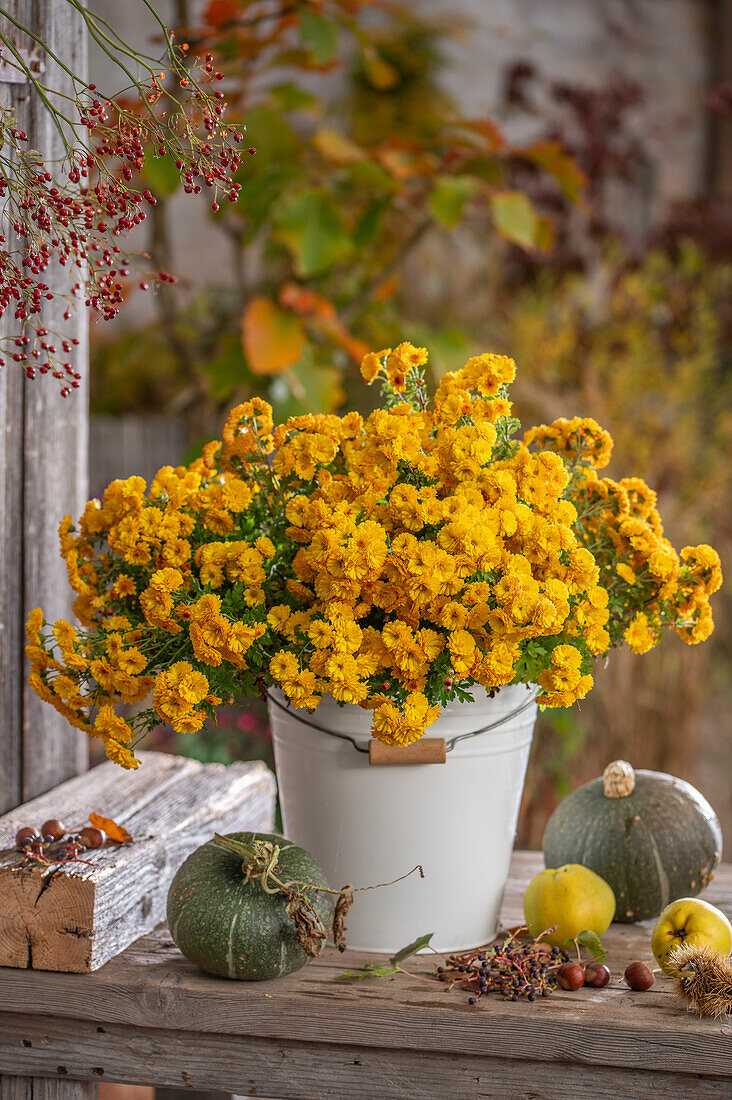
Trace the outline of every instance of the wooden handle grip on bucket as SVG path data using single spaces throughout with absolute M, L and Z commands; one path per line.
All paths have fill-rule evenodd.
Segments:
M 403 765 L 426 764 L 446 764 L 446 738 L 423 738 L 406 746 L 389 746 L 378 740 L 372 738 L 369 742 L 369 765 Z

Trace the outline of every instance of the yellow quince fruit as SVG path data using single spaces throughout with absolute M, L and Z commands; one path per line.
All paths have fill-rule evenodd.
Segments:
M 654 955 L 664 972 L 671 975 L 675 972 L 672 955 L 675 949 L 685 943 L 709 947 L 726 957 L 732 952 L 732 924 L 723 912 L 709 903 L 698 898 L 681 898 L 669 904 L 659 916 L 652 931 L 651 944 Z
M 614 892 L 605 880 L 588 868 L 579 864 L 568 864 L 557 869 L 547 869 L 537 874 L 530 882 L 524 897 L 525 920 L 531 935 L 538 936 L 548 928 L 557 925 L 556 930 L 543 936 L 543 940 L 553 945 L 562 946 L 585 930 L 590 930 L 601 936 L 611 924 L 615 911 L 616 902 Z

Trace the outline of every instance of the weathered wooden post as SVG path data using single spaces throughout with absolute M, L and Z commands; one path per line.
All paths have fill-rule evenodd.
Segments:
M 44 312 L 44 326 L 50 330 L 62 330 L 80 341 L 75 355 L 84 381 L 65 401 L 50 378 L 25 379 L 22 369 L 11 361 L 0 372 L 0 718 L 0 812 L 13 807 L 87 767 L 87 740 L 29 691 L 24 654 L 24 625 L 29 610 L 41 604 L 52 617 L 70 614 L 70 593 L 64 566 L 58 552 L 57 525 L 62 514 L 78 515 L 85 499 L 87 481 L 88 359 L 87 323 L 83 308 L 72 313 L 71 321 L 63 321 L 64 299 L 55 299 Z M 8 15 L 29 28 L 78 75 L 86 73 L 86 33 L 78 14 L 64 0 L 7 0 L 0 10 L 1 31 L 25 54 L 37 57 L 45 85 L 69 93 L 71 80 L 7 19 Z M 0 91 L 3 103 L 14 107 L 20 127 L 28 133 L 29 147 L 39 150 L 48 163 L 63 158 L 62 141 L 34 91 L 5 66 Z M 97 1093 L 93 1084 L 36 1078 L 2 1076 L 0 1094 L 3 1100 L 85 1100 Z M 73 279 L 64 269 L 56 269 L 48 282 L 59 286 Z M 2 232 L 10 239 L 12 228 L 5 217 Z M 1 323 L 16 325 L 11 316 Z
M 70 615 L 70 590 L 58 549 L 57 524 L 65 513 L 77 516 L 85 500 L 87 477 L 88 401 L 87 379 L 88 355 L 87 323 L 83 308 L 73 311 L 71 321 L 63 321 L 64 300 L 56 298 L 44 312 L 44 326 L 50 330 L 62 330 L 80 341 L 75 351 L 83 378 L 81 387 L 64 400 L 54 379 L 40 377 L 28 382 L 19 366 L 10 362 L 0 372 L 0 708 L 4 730 L 0 742 L 0 812 L 18 804 L 84 769 L 87 761 L 87 740 L 29 691 L 24 658 L 24 624 L 29 610 L 41 604 L 50 616 Z M 86 72 L 86 34 L 78 14 L 65 2 L 38 3 L 33 0 L 10 0 L 3 10 L 29 27 L 78 74 Z M 60 160 L 64 152 L 61 140 L 36 93 L 25 83 L 3 82 L 0 87 L 3 102 L 12 104 L 31 147 L 39 150 L 48 162 Z M 44 84 L 69 92 L 71 80 L 36 49 Z M 0 15 L 3 31 L 17 47 L 31 53 L 34 44 Z M 51 273 L 50 284 L 72 283 L 72 276 L 61 268 Z M 2 323 L 17 325 L 11 317 Z

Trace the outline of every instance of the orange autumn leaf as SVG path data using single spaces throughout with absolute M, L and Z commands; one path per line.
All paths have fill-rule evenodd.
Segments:
M 393 177 L 397 180 L 402 181 L 406 180 L 419 172 L 418 158 L 410 151 L 390 146 L 386 146 L 378 151 L 377 158 L 382 167 Z
M 293 281 L 287 281 L 280 287 L 278 297 L 282 306 L 306 318 L 310 317 L 333 318 L 337 315 L 333 302 L 307 287 L 303 287 Z
M 311 326 L 344 350 L 356 363 L 360 363 L 369 348 L 364 342 L 350 332 L 339 318 L 334 304 L 328 299 L 309 289 L 292 282 L 286 282 L 279 290 L 279 300 L 282 305 L 303 317 Z
M 242 319 L 242 343 L 250 368 L 255 374 L 270 375 L 279 373 L 294 365 L 300 359 L 306 340 L 305 332 L 301 322 L 298 318 L 283 310 L 269 298 L 259 295 L 248 301 Z
M 233 0 L 212 0 L 207 6 L 203 14 L 203 19 L 206 26 L 215 30 L 218 30 L 235 19 L 236 15 L 236 6 Z
M 339 344 L 355 363 L 360 363 L 364 357 L 366 353 L 370 350 L 370 346 L 357 337 L 345 333 L 337 339 Z
M 95 813 L 89 813 L 89 820 L 92 826 L 101 830 L 106 834 L 109 839 L 117 843 L 128 844 L 133 842 L 132 836 L 124 827 L 119 825 L 113 820 Z
M 495 152 L 499 151 L 505 147 L 505 138 L 500 128 L 489 118 L 469 120 L 463 124 L 464 129 L 468 130 L 483 138 L 490 150 Z
M 393 297 L 398 288 L 398 280 L 396 276 L 390 276 L 381 283 L 375 291 L 373 295 L 373 299 L 378 302 L 382 301 L 386 301 Z

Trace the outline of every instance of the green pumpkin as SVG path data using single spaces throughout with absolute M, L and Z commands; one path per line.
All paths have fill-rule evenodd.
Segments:
M 184 956 L 203 970 L 221 977 L 252 981 L 275 978 L 303 967 L 310 959 L 296 939 L 294 921 L 286 912 L 286 899 L 281 892 L 267 894 L 258 878 L 244 879 L 241 855 L 211 840 L 192 853 L 179 868 L 170 886 L 167 902 L 167 920 L 172 938 Z M 254 840 L 268 841 L 279 846 L 278 877 L 282 882 L 296 880 L 322 887 L 329 886 L 319 865 L 306 851 L 274 834 L 244 832 L 227 834 L 228 839 L 249 844 Z M 310 896 L 326 930 L 332 927 L 334 902 L 331 894 L 311 891 Z
M 551 869 L 570 863 L 581 863 L 608 881 L 616 896 L 615 921 L 625 923 L 654 918 L 674 899 L 697 895 L 707 886 L 721 857 L 722 837 L 718 818 L 706 799 L 689 783 L 663 773 L 634 769 L 626 761 L 616 761 L 606 767 L 604 775 L 575 790 L 560 803 L 549 820 L 543 838 L 544 864 Z

